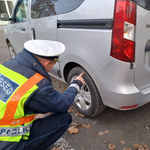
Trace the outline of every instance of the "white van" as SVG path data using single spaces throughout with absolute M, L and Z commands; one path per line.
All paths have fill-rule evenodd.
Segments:
M 127 110 L 139 107 L 149 102 L 150 98 L 150 2 L 146 0 L 70 0 L 19 0 L 16 5 L 8 25 L 5 30 L 7 44 L 13 57 L 20 51 L 23 49 L 24 42 L 31 39 L 42 39 L 59 41 L 65 44 L 66 50 L 64 54 L 60 57 L 60 61 L 54 67 L 50 74 L 62 81 L 69 83 L 82 72 L 85 71 L 84 80 L 85 78 L 85 84 L 78 94 L 74 102 L 75 105 L 80 112 L 86 116 L 91 117 L 98 115 L 104 110 L 106 106 L 121 110 Z M 1 19 L 6 20 L 3 17 Z

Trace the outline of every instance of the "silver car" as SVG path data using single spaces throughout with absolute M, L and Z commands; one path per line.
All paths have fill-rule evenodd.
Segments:
M 75 78 L 82 72 L 84 71 L 85 84 L 75 98 L 74 103 L 78 110 L 86 116 L 91 117 L 95 116 L 103 112 L 106 106 L 121 110 L 127 110 L 139 107 L 149 102 L 150 98 L 150 2 L 146 0 L 92 0 L 19 0 L 14 9 L 13 13 L 5 30 L 6 37 L 6 41 L 13 58 L 17 53 L 23 49 L 23 45 L 25 41 L 33 39 L 42 39 L 59 41 L 65 44 L 66 50 L 64 54 L 60 57 L 60 61 L 56 64 L 50 74 L 53 76 L 66 83 L 70 83 Z M 8 20 L 6 19 L 2 17 L 1 20 Z

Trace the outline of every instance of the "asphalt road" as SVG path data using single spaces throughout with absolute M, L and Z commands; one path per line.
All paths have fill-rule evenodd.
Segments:
M 63 150 L 109 150 L 108 145 L 111 144 L 115 145 L 115 150 L 131 150 L 129 149 L 123 149 L 126 148 L 130 148 L 134 150 L 134 144 L 144 145 L 145 144 L 149 146 L 150 148 L 150 104 L 146 104 L 146 105 L 137 109 L 128 111 L 123 111 L 115 110 L 110 108 L 106 108 L 106 109 L 103 113 L 98 116 L 94 118 L 83 118 L 75 115 L 76 113 L 74 110 L 71 114 L 73 118 L 73 122 L 75 122 L 83 126 L 78 126 L 79 132 L 75 134 L 71 134 L 67 131 L 64 135 L 55 145 L 57 147 L 61 146 Z M 10 57 L 4 38 L 4 33 L 2 29 L 4 28 L 0 27 L 0 63 L 2 63 L 10 59 Z M 59 81 L 53 78 L 53 81 L 55 88 L 61 92 L 63 92 L 67 87 L 68 86 Z M 139 150 L 143 150 L 145 149 L 141 149 Z

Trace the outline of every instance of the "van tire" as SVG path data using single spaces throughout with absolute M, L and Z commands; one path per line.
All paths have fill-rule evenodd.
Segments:
M 7 44 L 9 51 L 10 55 L 12 58 L 13 60 L 16 55 L 16 53 L 13 47 L 9 41 Z
M 67 83 L 70 84 L 73 80 L 74 79 L 83 72 L 85 72 L 84 76 L 83 74 L 83 78 L 85 82 L 85 83 L 81 88 L 81 89 L 77 95 L 77 97 L 76 96 L 75 101 L 73 103 L 79 112 L 86 116 L 87 117 L 93 117 L 98 115 L 104 111 L 105 110 L 105 106 L 102 101 L 101 97 L 97 88 L 94 82 L 90 76 L 83 68 L 79 67 L 76 67 L 74 68 L 70 71 L 67 79 Z M 86 101 L 85 105 L 86 107 L 86 103 L 87 103 L 87 107 L 86 109 L 81 108 L 82 106 L 80 104 L 80 100 L 81 96 L 83 98 L 81 94 L 80 93 L 80 92 L 87 93 L 83 90 L 88 89 L 86 90 L 88 94 L 88 90 L 90 94 L 90 103 L 88 103 Z M 78 98 L 77 98 L 78 96 L 79 97 L 79 101 Z M 91 105 L 88 105 L 89 104 Z

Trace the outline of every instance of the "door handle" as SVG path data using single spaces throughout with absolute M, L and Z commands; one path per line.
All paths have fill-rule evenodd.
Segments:
M 23 31 L 27 30 L 25 28 L 21 28 L 22 32 Z
M 31 36 L 32 40 L 35 40 L 36 38 L 35 30 L 36 29 L 32 28 L 31 29 L 32 35 L 31 33 L 32 37 Z

